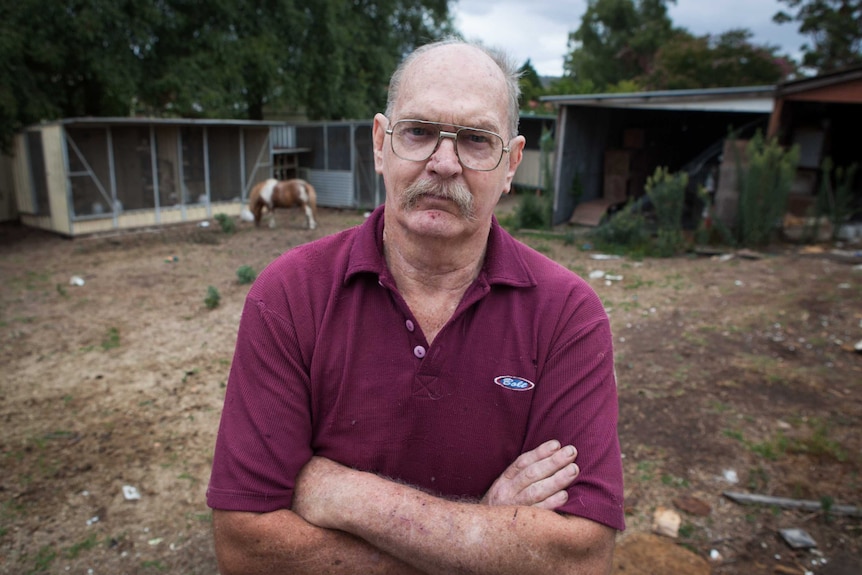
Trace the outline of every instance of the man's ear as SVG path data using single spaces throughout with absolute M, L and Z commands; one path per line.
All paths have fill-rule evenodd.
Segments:
M 382 174 L 383 166 L 383 148 L 386 134 L 385 132 L 389 123 L 388 119 L 382 114 L 379 113 L 375 115 L 373 123 L 373 149 L 375 170 L 378 174 Z
M 508 154 L 508 162 L 506 176 L 503 193 L 510 193 L 512 182 L 517 169 L 523 159 L 523 152 L 526 141 L 523 135 L 519 135 L 512 139 L 509 146 L 510 150 Z

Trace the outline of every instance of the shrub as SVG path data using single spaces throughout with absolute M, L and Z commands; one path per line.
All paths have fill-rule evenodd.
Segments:
M 767 244 L 785 212 L 799 157 L 799 147 L 795 146 L 789 150 L 782 148 L 774 138 L 767 141 L 759 131 L 747 145 L 745 153 L 748 165 L 744 165 L 741 158 L 737 158 L 737 167 L 739 192 L 738 205 L 738 215 L 733 237 L 729 238 L 735 244 L 748 247 Z
M 841 226 L 845 224 L 853 213 L 854 207 L 854 198 L 852 190 L 853 183 L 858 166 L 855 162 L 846 168 L 840 166 L 834 169 L 834 179 L 833 175 L 833 163 L 831 158 L 825 158 L 821 166 L 821 185 L 818 193 L 817 210 L 817 216 L 814 220 L 818 227 L 822 217 L 826 217 L 832 224 L 833 239 L 837 238 Z M 818 237 L 818 230 L 814 229 L 811 234 L 813 238 Z
M 659 167 L 652 176 L 647 179 L 645 190 L 655 209 L 657 228 L 656 250 L 659 257 L 667 257 L 675 255 L 684 250 L 685 243 L 682 231 L 682 218 L 685 199 L 685 194 L 688 183 L 688 175 L 684 173 L 670 174 L 667 168 Z
M 643 248 L 650 241 L 650 231 L 645 216 L 637 208 L 632 200 L 627 205 L 612 215 L 598 227 L 590 231 L 588 237 L 602 249 L 613 252 L 625 251 L 635 248 Z
M 550 200 L 545 197 L 531 193 L 527 193 L 521 196 L 521 199 L 515 211 L 516 221 L 517 227 L 523 229 L 549 229 L 551 226 L 551 212 L 552 206 Z
M 253 282 L 256 278 L 256 273 L 252 267 L 248 265 L 244 265 L 239 267 L 236 273 L 240 284 L 248 284 Z
M 207 294 L 204 300 L 205 305 L 209 309 L 213 309 L 219 306 L 221 296 L 217 289 L 213 286 L 208 286 L 207 290 Z
M 235 231 L 236 227 L 235 221 L 227 215 L 223 213 L 219 213 L 214 216 L 214 218 L 219 224 L 221 228 L 222 232 L 229 234 L 233 233 Z

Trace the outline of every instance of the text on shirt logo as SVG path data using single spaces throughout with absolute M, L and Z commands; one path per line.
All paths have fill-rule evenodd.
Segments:
M 534 383 L 526 379 L 515 376 L 499 376 L 494 379 L 495 383 L 507 389 L 518 391 L 526 391 L 535 387 Z

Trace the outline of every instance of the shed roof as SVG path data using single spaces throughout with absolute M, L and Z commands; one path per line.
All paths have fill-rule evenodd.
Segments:
M 729 112 L 771 113 L 774 102 L 775 86 L 750 86 L 741 87 L 686 90 L 674 90 L 622 93 L 584 94 L 573 95 L 545 96 L 541 100 L 564 106 L 589 106 L 611 108 Z
M 66 125 L 89 126 L 127 125 L 138 126 L 160 125 L 203 126 L 229 126 L 252 127 L 266 127 L 284 124 L 280 121 L 263 121 L 230 119 L 169 118 L 142 117 L 73 117 L 40 124 L 43 125 L 57 124 Z
M 841 84 L 847 84 L 862 81 L 862 65 L 852 67 L 818 75 L 813 77 L 784 82 L 778 85 L 776 91 L 777 95 L 781 96 L 816 90 Z

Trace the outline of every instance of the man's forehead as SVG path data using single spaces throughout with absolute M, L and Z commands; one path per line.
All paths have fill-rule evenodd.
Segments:
M 395 107 L 397 119 L 410 118 L 478 127 L 495 131 L 501 129 L 506 113 L 506 92 L 505 77 L 497 64 L 486 53 L 470 45 L 443 45 L 435 48 L 421 55 L 405 70 Z

